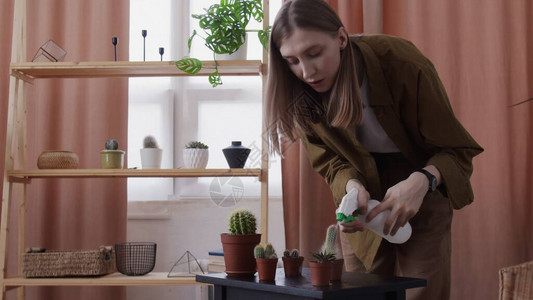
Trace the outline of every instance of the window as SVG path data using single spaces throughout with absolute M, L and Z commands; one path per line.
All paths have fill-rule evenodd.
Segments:
M 183 165 L 182 150 L 185 144 L 193 140 L 200 140 L 209 146 L 209 160 L 207 168 L 227 168 L 227 164 L 221 150 L 230 145 L 232 141 L 239 140 L 252 151 L 245 167 L 260 168 L 262 107 L 261 98 L 261 78 L 257 76 L 242 77 L 222 76 L 223 85 L 212 89 L 206 77 L 194 77 L 129 78 L 128 167 L 141 167 L 139 150 L 145 135 L 154 135 L 163 151 L 162 168 L 178 168 Z M 161 0 L 130 0 L 130 61 L 143 61 L 143 38 L 140 30 L 147 29 L 146 46 L 146 61 L 157 61 L 161 59 L 158 52 L 159 47 L 164 47 L 163 61 L 176 60 L 187 54 L 187 40 L 193 29 L 199 30 L 196 20 L 189 17 L 194 13 L 201 13 L 205 8 L 219 0 L 197 0 L 183 1 Z M 128 178 L 128 201 L 197 199 L 212 199 L 212 185 L 218 181 L 214 178 Z M 269 183 L 271 196 L 281 196 L 281 170 L 279 157 L 272 157 L 271 162 Z M 260 185 L 255 178 L 238 178 L 244 187 L 242 197 L 258 198 L 260 194 Z M 205 60 L 212 60 L 212 54 L 203 44 L 201 38 L 196 38 L 192 46 L 190 56 Z M 250 36 L 248 44 L 248 59 L 261 59 L 261 46 L 256 36 Z M 281 0 L 270 0 L 271 23 L 281 4 Z M 258 29 L 260 24 L 249 24 Z

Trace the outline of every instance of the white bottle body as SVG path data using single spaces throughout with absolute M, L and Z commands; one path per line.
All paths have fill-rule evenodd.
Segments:
M 412 233 L 412 227 L 408 221 L 403 227 L 400 227 L 394 236 L 389 235 L 384 235 L 383 232 L 384 225 L 389 214 L 390 214 L 390 210 L 386 210 L 382 212 L 373 218 L 370 222 L 366 223 L 366 217 L 380 202 L 376 200 L 369 200 L 368 205 L 367 214 L 357 216 L 359 221 L 367 228 L 377 234 L 384 238 L 391 243 L 397 244 L 401 244 L 406 242 L 410 237 Z

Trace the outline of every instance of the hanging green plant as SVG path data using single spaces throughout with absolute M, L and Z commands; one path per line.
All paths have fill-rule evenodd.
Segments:
M 206 47 L 213 52 L 213 59 L 215 63 L 215 71 L 209 75 L 209 81 L 214 88 L 222 83 L 215 54 L 231 54 L 237 51 L 245 42 L 247 32 L 257 32 L 258 38 L 265 49 L 267 48 L 271 26 L 263 30 L 251 29 L 247 29 L 251 17 L 258 22 L 263 22 L 263 16 L 262 0 L 220 0 L 220 4 L 214 4 L 205 10 L 205 14 L 193 14 L 192 17 L 198 20 L 200 28 L 205 32 L 205 37 L 200 35 L 195 29 L 188 40 L 188 51 L 190 52 L 193 39 L 197 37 L 202 38 L 205 42 Z M 184 72 L 195 76 L 202 68 L 202 62 L 195 58 L 186 57 L 176 62 L 176 67 Z

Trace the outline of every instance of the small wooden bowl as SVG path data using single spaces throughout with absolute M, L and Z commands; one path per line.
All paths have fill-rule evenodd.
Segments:
M 39 169 L 74 169 L 78 168 L 79 162 L 79 158 L 76 153 L 69 151 L 43 151 L 38 158 L 37 165 Z

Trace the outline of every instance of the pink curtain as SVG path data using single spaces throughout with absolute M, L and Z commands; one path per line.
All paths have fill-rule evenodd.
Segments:
M 346 24 L 357 24 L 347 26 L 350 33 L 363 32 L 365 18 L 382 18 L 382 33 L 403 37 L 413 42 L 435 65 L 448 92 L 450 100 L 457 117 L 478 142 L 485 148 L 485 152 L 474 160 L 474 173 L 472 178 L 475 200 L 472 205 L 455 212 L 452 233 L 452 299 L 498 299 L 498 269 L 533 259 L 533 207 L 531 203 L 533 163 L 531 156 L 533 142 L 531 138 L 533 103 L 527 103 L 514 107 L 508 106 L 533 96 L 533 61 L 528 54 L 533 52 L 533 24 L 531 20 L 533 5 L 529 0 L 505 1 L 461 0 L 383 0 L 381 10 L 371 15 L 362 8 L 370 3 L 363 1 L 358 4 L 349 0 L 329 0 L 333 7 L 337 8 Z M 288 247 L 302 247 L 304 255 L 320 246 L 325 224 L 330 223 L 331 207 L 325 212 L 314 208 L 320 203 L 331 202 L 324 181 L 314 173 L 297 144 L 286 151 L 283 163 L 283 185 L 286 228 L 286 242 Z M 342 4 L 352 10 L 340 9 Z M 355 15 L 363 20 L 353 20 Z
M 533 149 L 533 143 L 531 139 L 533 103 L 528 103 L 515 107 L 508 106 L 531 97 L 533 93 L 533 61 L 528 54 L 533 52 L 532 22 L 533 6 L 529 0 L 505 1 L 476 1 L 445 0 L 425 1 L 385 1 L 383 7 L 383 29 L 385 33 L 402 36 L 411 40 L 433 61 L 449 94 L 452 105 L 458 118 L 484 148 L 485 152 L 475 159 L 475 169 L 472 180 L 476 199 L 472 205 L 456 212 L 453 224 L 452 275 L 452 295 L 454 299 L 496 299 L 498 292 L 498 270 L 502 267 L 528 261 L 533 259 L 533 240 L 531 220 L 533 216 L 531 174 L 533 170 L 533 161 L 530 154 Z
M 76 152 L 80 159 L 80 168 L 100 168 L 100 153 L 107 138 L 118 140 L 120 149 L 125 149 L 127 144 L 127 78 L 108 78 L 103 79 L 78 79 L 36 80 L 33 85 L 26 85 L 25 94 L 27 101 L 27 151 L 26 168 L 35 169 L 38 155 L 44 150 L 70 150 Z M 126 240 L 126 215 L 127 199 L 125 179 L 34 179 L 27 187 L 27 205 L 26 246 L 43 246 L 48 249 L 98 249 L 100 245 L 113 245 Z M 63 61 L 111 61 L 115 58 L 110 37 L 119 36 L 118 55 L 119 60 L 128 60 L 129 0 L 111 1 L 27 0 L 27 62 L 31 60 L 39 46 L 51 38 L 69 52 Z M 125 287 L 40 287 L 27 289 L 27 299 L 125 299 Z M 7 37 L 1 45 L 2 88 L 1 108 L 7 107 L 8 65 L 11 45 Z M 3 28 L 6 35 L 11 33 L 12 1 L 2 1 L 1 10 Z M 15 223 L 11 221 L 8 268 L 12 275 L 15 271 L 14 265 L 16 249 L 13 240 L 17 232 Z M 16 216 L 16 202 L 12 202 L 10 216 Z M 6 119 L 6 109 L 1 109 L 2 120 Z M 5 125 L 2 121 L 2 138 L 5 138 Z M 16 292 L 8 292 L 8 297 L 14 297 Z

